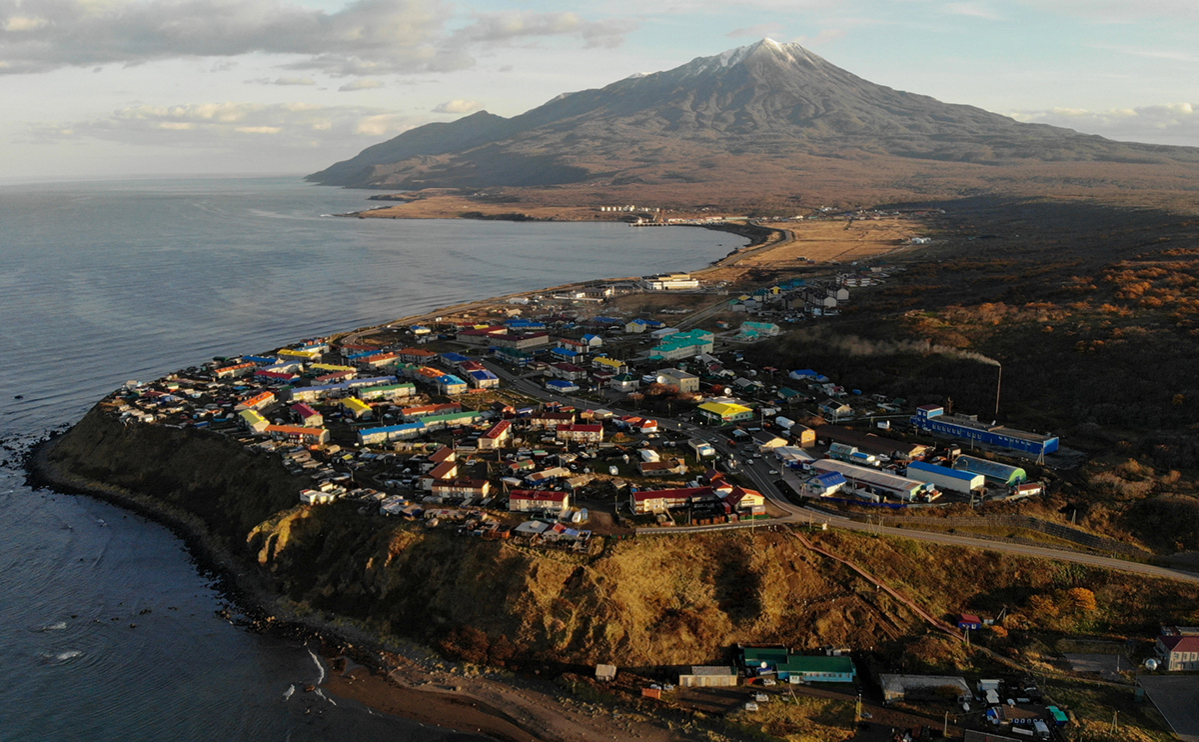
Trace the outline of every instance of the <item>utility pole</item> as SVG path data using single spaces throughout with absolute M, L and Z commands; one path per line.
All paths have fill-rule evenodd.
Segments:
M 945 712 L 944 718 L 942 738 L 948 738 L 948 734 L 949 712 Z

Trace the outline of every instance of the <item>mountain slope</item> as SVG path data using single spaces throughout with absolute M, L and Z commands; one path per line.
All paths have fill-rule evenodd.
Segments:
M 999 165 L 1022 161 L 1145 164 L 1199 164 L 1199 150 L 1116 142 L 1056 127 L 1026 124 L 970 106 L 953 104 L 871 83 L 831 64 L 800 46 L 765 40 L 712 57 L 699 58 L 673 70 L 624 79 L 602 88 L 567 94 L 509 120 L 483 112 L 452 123 L 421 126 L 307 178 L 330 185 L 387 188 L 541 186 L 571 183 L 714 183 L 730 177 L 728 156 L 745 159 L 740 168 L 781 157 L 854 159 L 901 158 L 936 162 Z

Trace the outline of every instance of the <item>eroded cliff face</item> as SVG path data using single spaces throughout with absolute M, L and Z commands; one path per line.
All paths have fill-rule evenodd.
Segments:
M 609 543 L 601 557 L 590 559 L 425 529 L 418 524 L 389 524 L 371 531 L 357 514 L 336 507 L 295 509 L 260 525 L 248 537 L 260 563 L 276 575 L 290 598 L 313 609 L 341 614 L 366 622 L 382 633 L 417 637 L 478 661 L 503 662 L 513 657 L 582 664 L 613 661 L 630 666 L 724 661 L 728 647 L 739 642 L 777 642 L 800 648 L 847 641 L 864 630 L 883 638 L 900 636 L 912 627 L 909 613 L 847 569 L 814 556 L 787 533 L 729 532 L 683 538 L 647 538 Z
M 538 549 L 512 542 L 489 541 L 376 515 L 351 501 L 311 507 L 298 504 L 298 491 L 309 483 L 286 472 L 275 456 L 251 454 L 234 441 L 208 433 L 136 424 L 127 426 L 96 409 L 51 448 L 48 463 L 69 478 L 68 485 L 124 494 L 113 497 L 175 524 L 274 609 L 326 621 L 346 617 L 382 636 L 421 639 L 469 661 L 520 666 L 538 662 L 581 664 L 612 662 L 628 667 L 727 662 L 729 648 L 737 643 L 772 642 L 806 650 L 828 644 L 890 648 L 900 653 L 927 632 L 927 624 L 850 568 L 806 548 L 790 530 L 749 529 L 696 535 L 610 541 L 596 558 Z M 1103 611 L 1070 617 L 1075 628 L 1149 631 L 1160 622 L 1195 615 L 1199 588 L 1044 560 L 829 531 L 814 538 L 901 591 L 935 616 L 969 609 L 1018 612 L 1038 598 L 1055 598 L 1080 585 L 1092 591 Z M 1030 611 L 1024 623 L 1040 619 Z
M 234 440 L 199 431 L 140 424 L 123 425 L 116 417 L 96 407 L 54 444 L 46 457 L 50 466 L 81 480 L 116 487 L 147 498 L 167 511 L 197 517 L 217 545 L 239 556 L 245 555 L 245 535 L 256 525 L 298 501 L 298 491 L 308 485 L 308 479 L 289 475 L 276 456 L 250 453 Z

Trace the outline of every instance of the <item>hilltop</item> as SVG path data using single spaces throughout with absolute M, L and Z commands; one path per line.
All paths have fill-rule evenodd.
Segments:
M 508 119 L 483 111 L 456 121 L 417 127 L 307 178 L 321 184 L 397 190 L 441 189 L 505 189 L 517 201 L 557 204 L 600 202 L 627 193 L 671 207 L 707 203 L 729 206 L 749 202 L 790 208 L 820 199 L 873 202 L 997 192 L 1031 195 L 1100 195 L 1114 189 L 1155 192 L 1154 201 L 1199 188 L 1199 149 L 1118 142 L 1057 127 L 1027 124 L 971 106 L 950 103 L 868 82 L 797 45 L 766 40 L 710 57 L 701 57 L 672 70 L 627 78 L 598 89 L 563 94 L 523 114 Z

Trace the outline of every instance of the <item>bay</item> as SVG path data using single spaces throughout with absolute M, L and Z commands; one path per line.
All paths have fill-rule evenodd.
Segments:
M 292 178 L 191 179 L 11 185 L 0 189 L 0 442 L 0 667 L 12 682 L 0 698 L 0 740 L 327 739 L 348 735 L 362 739 L 430 740 L 458 736 L 297 692 L 284 699 L 287 689 L 316 679 L 319 670 L 307 647 L 293 641 L 248 633 L 217 614 L 225 602 L 210 577 L 200 573 L 170 531 L 103 503 L 26 488 L 19 467 L 19 453 L 48 432 L 77 420 L 96 400 L 129 379 L 147 380 L 218 355 L 262 351 L 304 338 L 381 322 L 463 301 L 588 279 L 697 268 L 745 243 L 741 237 L 695 229 L 632 229 L 620 224 L 534 223 L 346 219 L 324 216 L 369 208 L 368 193 L 311 186 Z

